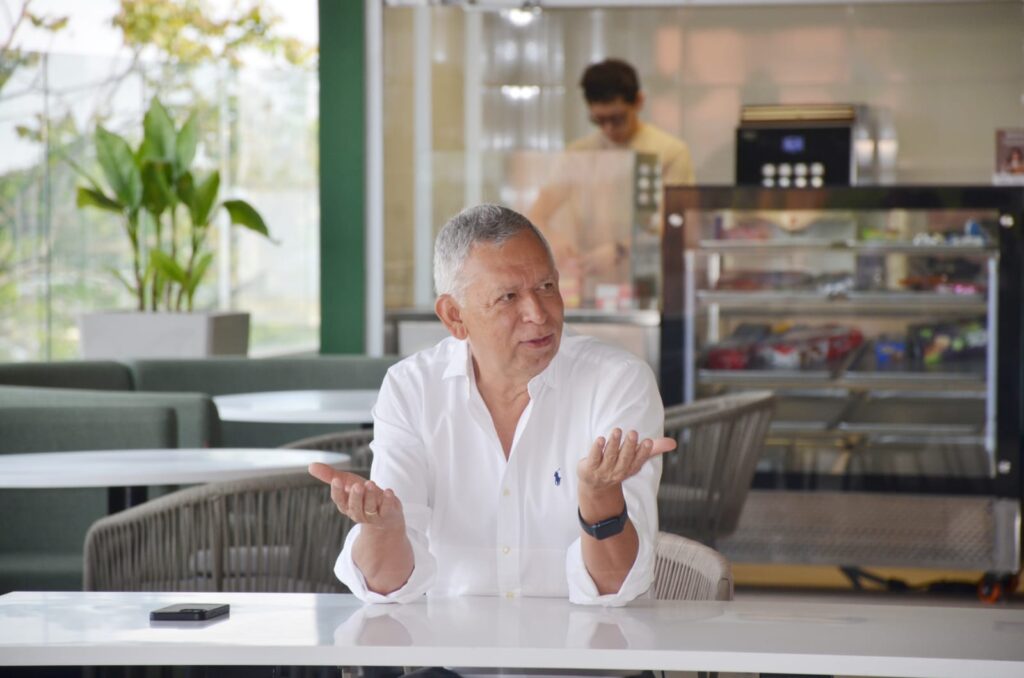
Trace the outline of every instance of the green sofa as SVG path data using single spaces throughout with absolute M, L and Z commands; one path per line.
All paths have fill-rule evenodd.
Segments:
M 187 360 L 90 361 L 0 364 L 0 453 L 144 447 L 274 447 L 306 437 L 346 428 L 341 426 L 221 423 L 211 396 L 240 392 L 332 388 L 377 388 L 396 357 L 316 356 L 272 359 L 219 358 Z M 16 589 L 79 589 L 83 535 L 91 522 L 106 513 L 106 492 L 101 489 L 75 490 L 0 490 L 0 592 Z M 151 488 L 151 495 L 160 494 L 165 488 Z
M 400 358 L 395 356 L 377 357 L 339 355 L 265 359 L 219 358 L 188 360 L 137 360 L 129 363 L 136 390 L 144 392 L 166 392 L 197 391 L 213 396 L 237 393 L 283 390 L 336 389 L 379 389 L 387 370 Z M 308 424 L 269 424 L 220 422 L 221 447 L 277 447 L 303 438 L 338 431 L 352 426 Z
M 92 522 L 107 514 L 107 491 L 101 488 L 80 489 L 0 489 L 0 593 L 15 590 L 80 590 L 82 583 L 82 547 L 85 535 Z M 45 404 L 33 406 L 7 404 L 0 406 L 0 454 L 78 450 L 176 447 L 178 442 L 178 423 L 173 407 L 152 404 L 124 404 L 117 407 Z

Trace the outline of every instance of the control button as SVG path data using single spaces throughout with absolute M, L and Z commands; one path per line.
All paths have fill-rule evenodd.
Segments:
M 795 187 L 800 188 L 807 188 L 807 179 L 803 176 L 797 176 L 794 181 Z
M 772 177 L 775 175 L 776 169 L 773 164 L 768 163 L 761 166 L 761 172 L 764 177 Z
M 778 166 L 778 172 L 780 177 L 787 177 L 791 176 L 792 172 L 792 168 L 790 164 L 786 163 L 783 163 Z
M 786 188 L 790 187 L 790 179 L 787 177 L 781 177 L 779 180 L 779 187 Z
M 637 184 L 638 189 L 643 190 L 648 190 L 651 186 L 651 180 L 646 177 L 642 177 L 638 179 Z
M 762 185 L 767 188 L 771 188 L 775 186 L 775 182 L 774 179 L 765 177 L 762 181 Z
M 819 188 L 823 186 L 823 179 L 819 176 L 813 176 L 810 181 L 812 187 Z
M 794 168 L 794 172 L 797 177 L 802 177 L 807 175 L 808 168 L 806 164 L 802 163 L 797 163 Z
M 824 175 L 825 169 L 823 164 L 819 162 L 811 163 L 810 171 L 813 176 L 820 176 Z

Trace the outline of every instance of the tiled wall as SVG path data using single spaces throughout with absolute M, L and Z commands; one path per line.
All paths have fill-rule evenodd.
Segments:
M 501 84 L 541 86 L 536 103 L 517 103 L 524 119 L 507 123 L 526 148 L 538 135 L 522 133 L 525 118 L 550 120 L 550 99 L 561 101 L 563 143 L 590 131 L 576 81 L 588 62 L 606 55 L 626 58 L 637 66 L 648 97 L 646 118 L 687 140 L 693 153 L 698 183 L 725 184 L 733 182 L 734 135 L 741 105 L 748 103 L 848 102 L 865 104 L 888 115 L 899 144 L 895 181 L 902 183 L 989 183 L 994 165 L 994 130 L 1001 127 L 1024 127 L 1024 4 L 1011 1 L 993 2 L 663 8 L 600 10 L 550 10 L 540 13 L 529 25 L 513 29 L 495 12 L 483 17 L 483 53 L 466 56 L 463 45 L 465 16 L 459 7 L 432 8 L 432 34 L 434 149 L 440 152 L 460 151 L 463 104 L 462 76 L 466 57 L 484 62 L 485 82 L 492 94 Z M 388 8 L 385 13 L 385 189 L 387 232 L 387 306 L 408 306 L 412 301 L 412 257 L 413 115 L 413 8 Z M 511 42 L 518 48 L 518 69 L 490 67 Z M 553 29 L 558 29 L 563 54 L 545 71 Z M 562 73 L 562 85 L 550 81 L 551 72 Z M 485 121 L 485 133 L 495 134 L 494 121 Z M 438 205 L 451 203 L 447 194 L 434 200 Z

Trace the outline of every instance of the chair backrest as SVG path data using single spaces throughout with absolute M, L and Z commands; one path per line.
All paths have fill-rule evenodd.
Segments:
M 196 391 L 213 395 L 263 391 L 319 389 L 378 389 L 388 370 L 399 358 L 395 356 L 376 357 L 359 355 L 326 355 L 305 357 L 256 359 L 236 357 L 219 357 L 199 359 L 142 359 L 129 362 L 137 390 L 143 391 Z
M 348 470 L 368 476 L 372 460 L 372 452 L 370 447 L 373 437 L 373 429 L 354 429 L 301 439 L 281 446 L 282 448 L 341 452 L 348 453 L 351 457 L 351 463 Z
M 182 490 L 96 521 L 85 537 L 84 590 L 165 591 L 346 592 L 332 570 L 351 523 L 331 501 L 329 487 L 303 472 L 215 483 Z
M 733 600 L 733 578 L 730 564 L 719 552 L 696 541 L 672 534 L 660 532 L 657 539 L 653 591 L 656 600 Z
M 678 449 L 664 456 L 663 471 L 658 500 L 660 525 L 663 530 L 713 545 L 716 538 L 728 535 L 735 530 L 761 454 L 774 410 L 774 397 L 771 392 L 759 391 L 721 396 L 667 408 L 665 416 L 665 435 L 677 439 Z
M 58 361 L 47 362 L 0 363 L 0 384 L 15 386 L 26 386 L 102 390 L 129 391 L 134 388 L 131 370 L 125 364 L 114 361 Z
M 134 391 L 119 391 L 66 388 L 52 388 L 0 385 L 0 408 L 23 406 L 60 408 L 81 406 L 96 407 L 108 407 L 114 412 L 130 407 L 167 407 L 174 410 L 177 424 L 177 442 L 181 447 L 197 447 L 216 446 L 221 442 L 220 421 L 217 410 L 210 396 L 200 393 L 142 393 Z
M 238 357 L 216 357 L 200 359 L 142 359 L 129 362 L 137 390 L 142 391 L 198 391 L 212 396 L 250 392 L 321 389 L 379 389 L 388 370 L 399 358 L 395 356 L 376 357 L 363 355 L 311 355 L 313 356 L 257 359 Z M 298 439 L 326 434 L 344 427 L 324 424 L 239 422 L 221 422 L 221 445 L 228 447 L 276 447 Z

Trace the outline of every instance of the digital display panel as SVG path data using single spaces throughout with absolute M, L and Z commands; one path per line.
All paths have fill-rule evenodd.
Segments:
M 783 152 L 790 154 L 796 154 L 803 153 L 805 149 L 805 138 L 801 135 L 787 135 L 782 138 L 781 148 Z

